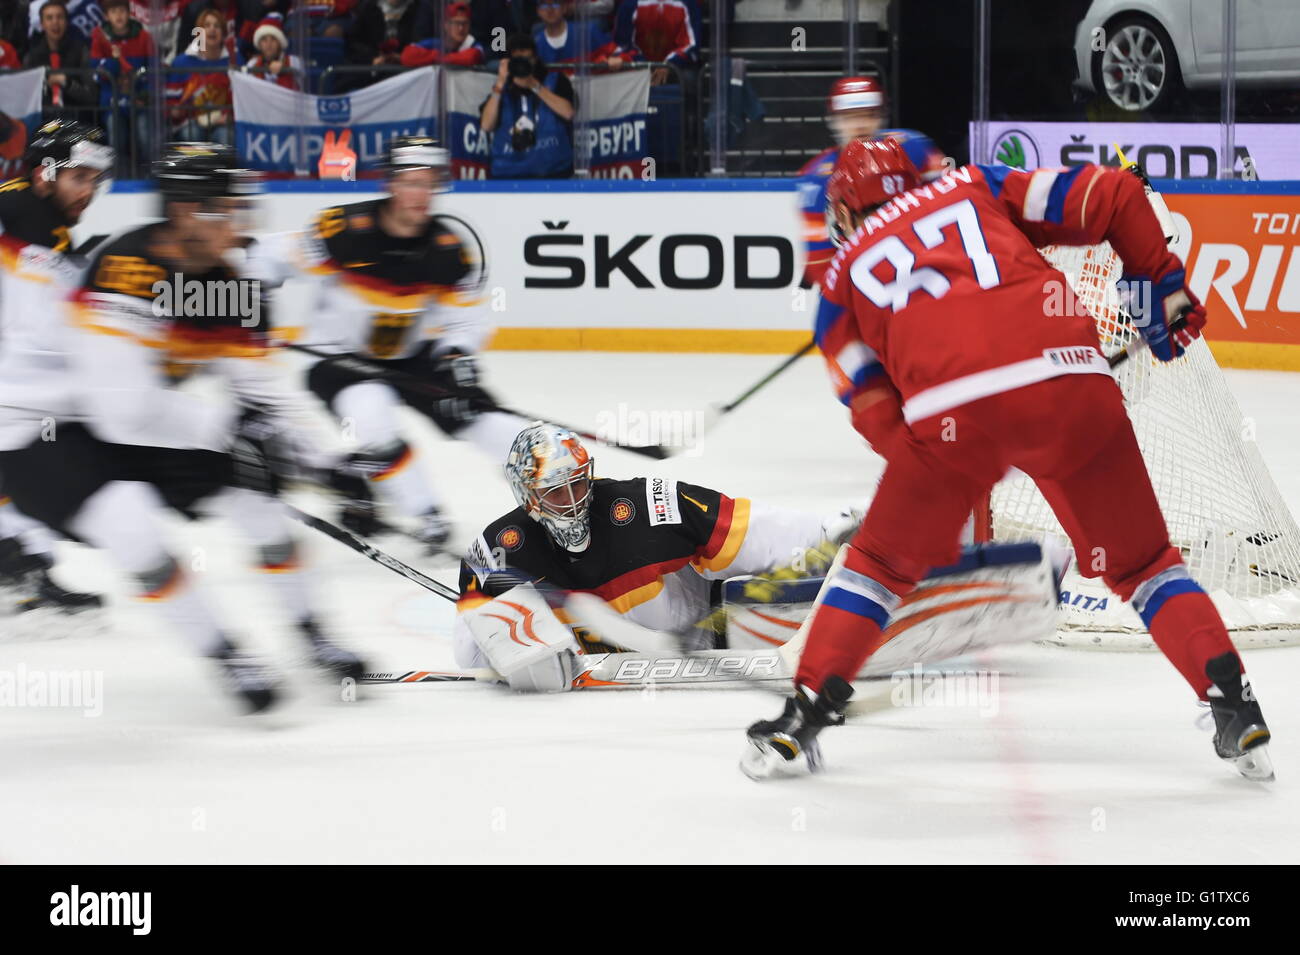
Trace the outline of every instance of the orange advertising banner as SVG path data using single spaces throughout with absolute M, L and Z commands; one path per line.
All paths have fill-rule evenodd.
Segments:
M 1184 261 L 1189 287 L 1206 305 L 1209 319 L 1204 333 L 1220 365 L 1300 371 L 1300 195 L 1164 193 L 1181 233 L 1173 249 Z

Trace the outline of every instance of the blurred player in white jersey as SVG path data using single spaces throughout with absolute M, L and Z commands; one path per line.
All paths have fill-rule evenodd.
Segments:
M 364 667 L 355 655 L 329 641 L 320 627 L 283 505 L 275 497 L 282 480 L 321 463 L 307 460 L 292 437 L 298 430 L 294 415 L 307 399 L 283 388 L 269 358 L 259 289 L 228 263 L 227 254 L 243 241 L 242 231 L 255 181 L 226 145 L 173 143 L 155 169 L 164 218 L 104 242 L 94 254 L 68 306 L 68 320 L 18 357 L 28 374 L 20 387 L 0 380 L 0 465 L 14 501 L 26 514 L 108 553 L 175 632 L 216 664 L 235 695 L 253 712 L 276 701 L 278 679 L 263 662 L 241 654 L 193 580 L 166 548 L 158 513 L 165 507 L 191 518 L 214 507 L 241 529 L 254 546 L 278 604 L 292 620 L 317 666 L 337 679 L 358 679 Z M 202 373 L 217 377 L 224 387 L 216 396 L 184 387 L 188 377 Z
M 29 173 L 0 185 L 0 374 L 18 388 L 44 365 L 59 360 L 41 345 L 63 321 L 56 297 L 72 289 L 82 263 L 71 248 L 71 231 L 107 180 L 114 159 L 100 129 L 69 120 L 54 120 L 39 129 L 23 155 Z M 47 633 L 52 621 L 56 628 L 77 627 L 73 615 L 102 606 L 99 596 L 68 591 L 49 576 L 54 563 L 54 537 L 47 528 L 19 511 L 4 494 L 0 473 L 0 615 L 12 610 L 28 614 L 21 622 Z
M 450 176 L 449 153 L 429 138 L 397 136 L 388 146 L 386 197 L 322 210 L 307 231 L 270 236 L 249 249 L 250 269 L 261 281 L 275 287 L 293 278 L 307 278 L 315 285 L 299 344 L 316 357 L 307 370 L 307 385 L 339 419 L 348 422 L 358 448 L 338 489 L 350 498 L 340 522 L 365 537 L 387 529 L 375 514 L 372 490 L 397 514 L 414 523 L 414 535 L 436 549 L 448 540 L 451 528 L 438 494 L 422 473 L 398 423 L 398 408 L 405 403 L 449 435 L 470 441 L 495 460 L 501 460 L 526 420 L 495 410 L 491 397 L 480 386 L 476 358 L 491 331 L 482 311 L 485 274 L 481 250 L 466 248 L 446 218 L 433 213 L 434 196 L 446 191 Z

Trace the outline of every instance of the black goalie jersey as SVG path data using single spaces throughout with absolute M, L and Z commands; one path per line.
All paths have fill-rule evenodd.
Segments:
M 586 551 L 574 556 L 553 543 L 544 528 L 519 507 L 489 525 L 473 543 L 461 567 L 459 611 L 467 610 L 497 596 L 523 580 L 543 581 L 561 589 L 594 593 L 619 612 L 643 626 L 664 631 L 685 630 L 709 611 L 710 580 L 764 571 L 789 563 L 795 554 L 822 541 L 824 524 L 819 516 L 768 507 L 744 498 L 732 498 L 711 489 L 659 477 L 622 480 L 600 479 L 593 483 L 591 510 L 591 541 Z M 457 632 L 457 657 L 464 664 L 473 656 L 472 639 L 462 625 Z

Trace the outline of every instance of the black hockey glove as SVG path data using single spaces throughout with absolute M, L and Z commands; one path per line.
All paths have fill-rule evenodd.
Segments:
M 296 472 L 296 457 L 292 451 L 292 444 L 284 430 L 285 422 L 267 410 L 259 407 L 247 407 L 238 420 L 228 452 L 232 460 L 232 485 L 267 494 L 278 494 L 285 479 Z
M 460 389 L 475 388 L 480 382 L 476 358 L 471 355 L 466 355 L 458 351 L 449 351 L 435 356 L 433 367 L 435 380 L 444 380 Z

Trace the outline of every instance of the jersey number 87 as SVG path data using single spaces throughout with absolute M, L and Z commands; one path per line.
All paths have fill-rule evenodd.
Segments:
M 907 306 L 913 291 L 925 291 L 936 299 L 942 298 L 951 288 L 950 280 L 936 269 L 926 266 L 914 271 L 916 255 L 898 236 L 887 236 L 866 250 L 853 261 L 848 273 L 855 286 L 876 306 L 897 311 Z M 913 233 L 926 249 L 935 249 L 949 239 L 942 230 L 954 223 L 978 284 L 983 290 L 995 287 L 1001 282 L 996 262 L 988 249 L 974 204 L 968 199 L 942 208 L 919 219 L 912 226 Z M 893 282 L 883 282 L 871 273 L 881 261 L 887 261 L 896 270 Z

